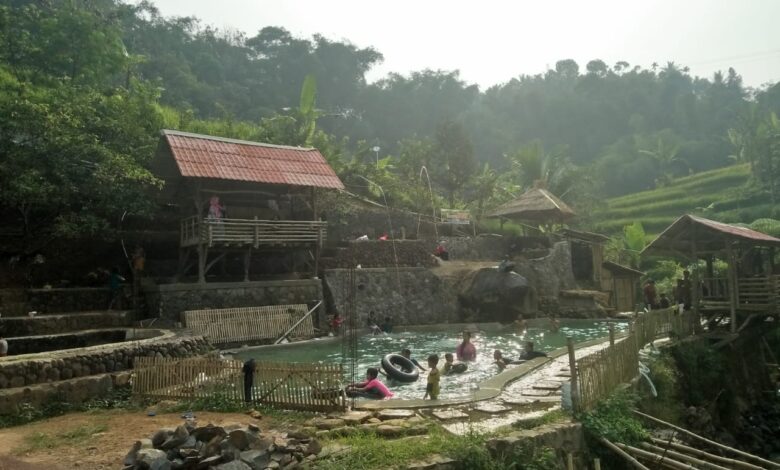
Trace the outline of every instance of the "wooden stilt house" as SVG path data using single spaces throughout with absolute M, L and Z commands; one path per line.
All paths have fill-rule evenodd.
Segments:
M 715 320 L 720 316 L 730 316 L 730 330 L 735 333 L 747 318 L 758 316 L 777 316 L 780 311 L 780 271 L 775 263 L 776 251 L 780 246 L 780 239 L 750 229 L 727 224 L 691 215 L 684 215 L 676 220 L 645 248 L 642 254 L 669 255 L 693 264 L 703 260 L 703 269 L 694 269 L 690 283 L 691 304 L 695 311 Z M 715 273 L 715 260 L 726 262 L 725 272 Z
M 317 204 L 317 192 L 323 190 L 340 190 L 345 187 L 317 149 L 274 145 L 168 130 L 164 130 L 153 164 L 153 171 L 166 182 L 163 194 L 168 204 L 175 206 L 180 218 L 179 264 L 177 278 L 182 276 L 196 264 L 198 282 L 204 283 L 211 268 L 228 254 L 239 254 L 243 257 L 244 280 L 249 280 L 251 255 L 265 251 L 302 251 L 308 269 L 316 274 L 320 248 L 326 237 L 327 222 L 320 220 Z

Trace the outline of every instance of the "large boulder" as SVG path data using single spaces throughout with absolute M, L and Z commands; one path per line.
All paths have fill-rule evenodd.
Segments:
M 514 320 L 519 313 L 525 312 L 525 299 L 529 292 L 529 283 L 526 278 L 512 271 L 504 272 L 496 268 L 484 268 L 469 273 L 460 284 L 460 290 L 458 296 L 461 306 L 474 312 L 476 316 L 475 320 L 484 321 L 495 321 L 506 322 Z

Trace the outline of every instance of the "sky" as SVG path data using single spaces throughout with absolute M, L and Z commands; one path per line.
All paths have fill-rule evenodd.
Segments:
M 165 16 L 196 16 L 206 25 L 240 30 L 251 36 L 266 26 L 282 26 L 297 36 L 310 37 L 316 32 L 332 40 L 346 40 L 360 47 L 373 47 L 384 55 L 384 61 L 369 72 L 368 79 L 373 82 L 391 72 L 406 74 L 423 69 L 460 70 L 461 78 L 484 89 L 523 74 L 537 74 L 554 67 L 556 61 L 569 58 L 577 61 L 582 71 L 589 60 L 600 59 L 611 65 L 621 60 L 648 68 L 655 62 L 662 66 L 669 61 L 689 67 L 694 75 L 709 77 L 716 71 L 734 67 L 747 85 L 755 87 L 780 81 L 780 0 L 482 0 L 478 1 L 448 0 L 152 0 Z

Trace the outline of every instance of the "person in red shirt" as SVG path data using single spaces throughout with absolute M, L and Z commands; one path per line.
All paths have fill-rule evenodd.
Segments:
M 338 335 L 338 333 L 343 322 L 343 319 L 338 312 L 336 313 L 335 313 L 331 319 L 330 323 L 331 333 L 333 335 Z

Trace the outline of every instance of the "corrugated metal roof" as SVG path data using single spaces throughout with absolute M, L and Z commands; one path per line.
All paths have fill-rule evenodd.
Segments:
M 780 243 L 780 239 L 771 236 L 748 228 L 739 227 L 691 215 L 688 215 L 693 221 L 700 224 L 722 233 L 727 234 L 741 238 L 763 242 Z
M 183 177 L 211 178 L 216 179 L 336 189 L 344 189 L 344 185 L 317 149 L 274 145 L 168 130 L 162 130 L 163 138 L 167 143 L 180 172 Z

